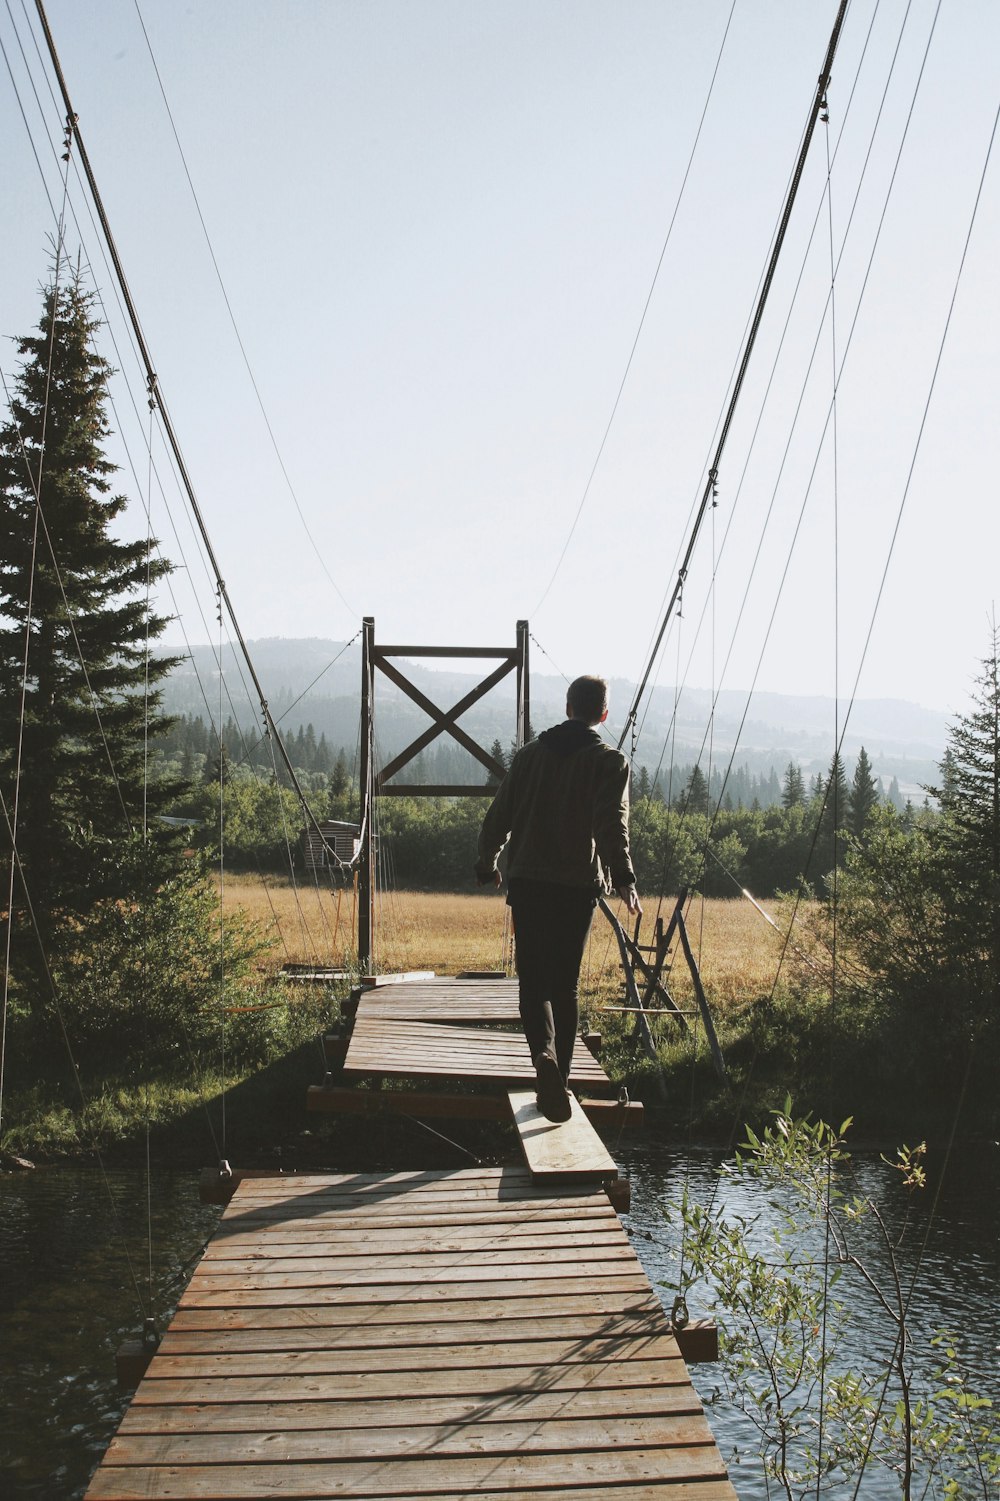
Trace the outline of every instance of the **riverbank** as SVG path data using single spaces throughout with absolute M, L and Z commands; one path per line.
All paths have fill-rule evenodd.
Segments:
M 311 1116 L 305 1109 L 306 1087 L 322 1080 L 325 1062 L 315 1038 L 237 1080 L 206 1070 L 193 1087 L 189 1081 L 162 1079 L 149 1086 L 97 1080 L 88 1105 L 74 1108 L 65 1085 L 36 1086 L 30 1099 L 8 1113 L 3 1150 L 39 1164 L 98 1159 L 122 1168 L 150 1160 L 159 1167 L 194 1171 L 225 1158 L 242 1167 L 374 1171 L 395 1167 L 450 1167 L 469 1160 L 496 1164 L 512 1149 L 512 1131 L 498 1123 L 461 1121 L 435 1122 L 433 1130 L 389 1114 L 366 1118 Z M 962 1094 L 915 1099 L 904 1077 L 893 1080 L 891 1063 L 863 1050 L 839 1047 L 835 1072 L 822 1073 L 830 1054 L 825 1035 L 793 1050 L 779 1040 L 753 1050 L 752 1039 L 723 1031 L 721 1038 L 730 1073 L 728 1085 L 716 1077 L 708 1051 L 676 1042 L 662 1046 L 656 1063 L 638 1057 L 621 1028 L 608 1041 L 604 1061 L 610 1076 L 645 1106 L 644 1135 L 666 1142 L 700 1141 L 730 1147 L 743 1141 L 747 1122 L 757 1130 L 791 1095 L 798 1110 L 838 1122 L 853 1116 L 852 1141 L 892 1152 L 904 1141 L 992 1140 L 993 1095 L 974 1069 Z M 777 1030 L 783 1034 L 791 1019 L 783 1016 Z

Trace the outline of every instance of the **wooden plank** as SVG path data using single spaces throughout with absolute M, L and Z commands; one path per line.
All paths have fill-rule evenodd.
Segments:
M 613 1362 L 583 1362 L 552 1367 L 492 1365 L 485 1369 L 441 1369 L 408 1373 L 404 1384 L 398 1372 L 352 1372 L 273 1376 L 161 1378 L 156 1375 L 157 1356 L 133 1397 L 133 1403 L 213 1403 L 233 1401 L 303 1401 L 326 1397 L 369 1399 L 385 1397 L 413 1401 L 427 1397 L 450 1397 L 476 1393 L 485 1398 L 513 1392 L 603 1390 L 622 1392 L 635 1387 L 690 1386 L 685 1364 L 679 1356 L 668 1360 Z
M 240 1354 L 251 1351 L 289 1351 L 293 1349 L 336 1349 L 341 1356 L 355 1348 L 368 1352 L 396 1348 L 432 1351 L 439 1346 L 454 1351 L 500 1340 L 505 1343 L 534 1342 L 548 1345 L 538 1358 L 550 1358 L 554 1349 L 570 1345 L 577 1349 L 589 1349 L 600 1339 L 631 1350 L 639 1339 L 649 1341 L 651 1335 L 672 1342 L 674 1335 L 662 1333 L 662 1318 L 654 1331 L 647 1315 L 630 1321 L 623 1315 L 611 1324 L 606 1319 L 579 1316 L 573 1319 L 507 1319 L 501 1323 L 489 1318 L 423 1329 L 410 1324 L 373 1325 L 364 1331 L 355 1324 L 335 1325 L 296 1322 L 261 1328 L 237 1328 L 213 1327 L 179 1331 L 174 1320 L 159 1344 L 160 1355 Z
M 308 1349 L 196 1353 L 178 1353 L 172 1346 L 160 1347 L 155 1369 L 149 1379 L 254 1376 L 264 1373 L 280 1376 L 374 1371 L 378 1373 L 486 1367 L 490 1365 L 546 1368 L 556 1361 L 567 1364 L 590 1363 L 607 1358 L 610 1342 L 601 1335 L 589 1339 L 503 1340 L 447 1344 L 402 1344 L 372 1348 L 346 1347 Z M 680 1360 L 679 1348 L 671 1336 L 616 1338 L 614 1350 L 615 1359 Z
M 616 1165 L 590 1124 L 576 1099 L 570 1096 L 571 1115 L 569 1120 L 559 1124 L 548 1121 L 536 1105 L 534 1092 L 509 1092 L 508 1099 L 526 1163 L 535 1181 L 603 1181 L 617 1177 Z
M 301 1276 L 289 1274 L 267 1279 L 254 1274 L 193 1279 L 188 1297 L 195 1302 L 225 1304 L 257 1301 L 263 1305 L 281 1303 L 353 1301 L 365 1298 L 381 1302 L 400 1299 L 439 1300 L 461 1287 L 470 1298 L 545 1297 L 550 1283 L 564 1287 L 599 1276 L 611 1282 L 623 1281 L 630 1289 L 642 1283 L 628 1261 L 587 1261 L 585 1269 L 580 1262 L 529 1268 L 500 1267 L 479 1269 L 472 1265 L 425 1274 L 405 1269 L 398 1271 L 380 1265 L 375 1257 L 372 1266 L 340 1281 L 326 1278 L 322 1272 Z
M 439 1457 L 435 1454 L 374 1464 L 367 1461 L 323 1464 L 306 1463 L 188 1466 L 165 1463 L 158 1471 L 166 1488 L 159 1493 L 181 1501 L 200 1501 L 204 1498 L 294 1498 L 298 1501 L 324 1501 L 330 1497 L 376 1498 L 440 1495 L 442 1490 L 453 1490 L 458 1494 L 512 1494 L 545 1486 L 566 1489 L 581 1486 L 606 1490 L 608 1472 L 628 1483 L 671 1480 L 670 1497 L 678 1501 L 677 1481 L 711 1481 L 727 1486 L 715 1495 L 735 1501 L 735 1493 L 726 1482 L 724 1469 L 712 1445 L 685 1448 L 568 1452 L 529 1455 L 515 1452 L 502 1456 Z M 145 1469 L 131 1466 L 101 1465 L 86 1496 L 93 1501 L 141 1501 L 152 1493 L 145 1487 Z
M 368 1307 L 365 1326 L 372 1329 L 401 1323 L 429 1325 L 445 1328 L 488 1318 L 497 1329 L 509 1322 L 517 1323 L 529 1316 L 536 1319 L 539 1327 L 561 1320 L 576 1320 L 589 1315 L 609 1319 L 609 1335 L 617 1326 L 613 1321 L 628 1315 L 663 1318 L 662 1308 L 647 1283 L 636 1290 L 622 1289 L 618 1283 L 615 1291 L 586 1289 L 560 1293 L 549 1290 L 542 1308 L 526 1308 L 510 1299 L 486 1310 L 480 1300 L 464 1298 L 443 1299 L 432 1305 L 415 1302 Z M 358 1304 L 346 1302 L 323 1305 L 281 1305 L 253 1308 L 242 1305 L 195 1306 L 183 1302 L 172 1319 L 170 1329 L 265 1329 L 309 1324 L 328 1328 L 354 1327 L 359 1322 Z
M 121 1433 L 242 1432 L 405 1426 L 412 1422 L 412 1407 L 397 1396 L 369 1400 L 329 1399 L 298 1403 L 288 1402 L 177 1404 L 134 1403 L 123 1416 Z M 435 1426 L 452 1423 L 499 1421 L 513 1417 L 536 1421 L 558 1419 L 570 1411 L 575 1418 L 607 1416 L 613 1409 L 612 1394 L 602 1388 L 574 1392 L 569 1410 L 565 1393 L 547 1390 L 498 1394 L 487 1403 L 468 1395 L 421 1400 L 420 1411 L 423 1422 Z M 623 1389 L 619 1405 L 622 1417 L 679 1413 L 696 1414 L 702 1410 L 699 1397 L 690 1385 Z
M 585 1225 L 577 1233 L 554 1219 L 541 1223 L 470 1227 L 478 1233 L 464 1237 L 457 1226 L 432 1226 L 422 1233 L 420 1251 L 438 1254 L 520 1254 L 536 1250 L 578 1249 L 620 1244 L 614 1229 L 603 1223 L 588 1231 Z M 371 1249 L 371 1231 L 361 1227 L 347 1231 L 338 1226 L 338 1236 L 332 1244 L 327 1234 L 308 1227 L 282 1227 L 282 1234 L 273 1229 L 262 1236 L 249 1233 L 210 1243 L 202 1260 L 200 1270 L 209 1271 L 222 1262 L 230 1263 L 244 1251 L 257 1262 L 268 1257 L 295 1258 L 321 1254 L 333 1259 Z M 412 1252 L 413 1236 L 411 1228 L 379 1225 L 378 1244 L 383 1253 Z
M 556 1447 L 581 1453 L 592 1450 L 712 1445 L 711 1433 L 703 1414 L 592 1417 L 583 1421 L 567 1415 L 550 1421 L 507 1419 L 443 1425 L 435 1438 L 434 1457 L 545 1453 Z M 166 1462 L 172 1465 L 282 1463 L 309 1462 L 327 1464 L 356 1459 L 357 1425 L 337 1431 L 265 1429 L 255 1433 L 202 1432 L 170 1435 L 120 1435 L 111 1442 L 104 1463 L 111 1465 L 148 1465 Z M 405 1426 L 369 1429 L 366 1440 L 369 1461 L 382 1462 L 421 1453 L 426 1449 L 428 1424 L 422 1423 Z

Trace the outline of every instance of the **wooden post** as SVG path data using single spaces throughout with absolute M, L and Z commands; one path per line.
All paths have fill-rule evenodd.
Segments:
M 678 919 L 677 926 L 690 972 L 698 1003 L 717 1074 L 724 1082 L 728 1083 L 728 1073 L 712 1020 L 697 964 L 692 950 L 682 912 L 678 911 Z
M 617 939 L 626 983 L 626 988 L 630 1006 L 635 1008 L 636 1018 L 635 1026 L 642 1041 L 648 1056 L 655 1061 L 657 1055 L 646 1012 L 636 984 L 633 963 L 629 951 L 629 940 L 620 923 L 605 898 L 601 896 L 598 901 L 598 906 L 609 921 Z
M 360 759 L 359 783 L 361 827 L 360 831 L 361 845 L 358 873 L 358 961 L 360 974 L 371 974 L 373 965 L 374 903 L 375 886 L 373 866 L 374 842 L 374 770 L 373 761 L 374 739 L 373 714 L 372 649 L 374 641 L 374 617 L 364 617 L 362 631 L 362 655 Z
M 518 749 L 524 745 L 531 733 L 530 722 L 529 661 L 529 629 L 527 620 L 519 620 L 516 624 L 517 664 L 516 680 L 517 710 L 516 745 Z

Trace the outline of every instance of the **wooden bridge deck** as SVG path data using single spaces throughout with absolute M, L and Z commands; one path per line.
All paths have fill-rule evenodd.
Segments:
M 364 991 L 359 1005 L 365 1017 L 396 1021 L 455 1022 L 494 1022 L 520 1026 L 517 980 L 466 980 L 444 977 L 378 985 Z
M 669 1495 L 672 1501 L 735 1501 L 735 1495 L 662 1311 L 613 1210 L 597 1187 L 539 1187 L 524 1169 L 504 1169 L 243 1180 L 231 1202 L 87 1494 L 88 1501 L 136 1498 L 436 1498 L 441 1501 L 482 1493 L 496 1501 L 581 1501 L 610 1493 L 618 1501 Z
M 516 981 L 464 981 L 442 978 L 391 984 L 365 991 L 360 998 L 343 1068 L 345 1078 L 373 1077 L 398 1078 L 445 1078 L 481 1081 L 505 1086 L 534 1085 L 534 1071 L 519 1021 Z M 581 1042 L 575 1050 L 569 1085 L 607 1094 L 613 1087 L 604 1070 Z M 502 1024 L 517 1030 L 498 1030 Z

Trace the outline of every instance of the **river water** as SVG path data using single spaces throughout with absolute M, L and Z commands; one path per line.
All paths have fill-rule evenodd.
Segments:
M 81 1496 L 127 1404 L 114 1385 L 114 1354 L 120 1343 L 141 1333 L 141 1309 L 151 1305 L 164 1325 L 221 1211 L 198 1204 L 196 1175 L 155 1173 L 149 1201 L 153 1236 L 147 1235 L 147 1188 L 141 1170 L 116 1171 L 105 1178 L 94 1169 L 60 1168 L 0 1177 L 0 1494 L 4 1501 L 66 1501 Z M 955 1153 L 944 1176 L 917 1282 L 914 1328 L 920 1335 L 944 1325 L 960 1334 L 971 1386 L 1000 1404 L 1000 1246 L 1000 1150 L 992 1145 Z M 651 1135 L 619 1143 L 614 1154 L 633 1184 L 632 1211 L 624 1218 L 641 1261 L 668 1310 L 677 1287 L 679 1232 L 664 1212 L 686 1186 L 691 1197 L 716 1201 L 765 1223 L 774 1212 L 760 1195 L 727 1185 L 718 1201 L 716 1153 L 699 1147 L 682 1152 L 658 1143 Z M 735 1405 L 715 1398 L 721 1383 L 717 1365 L 691 1367 L 741 1501 L 763 1501 L 767 1497 L 752 1427 Z M 897 1175 L 874 1155 L 859 1162 L 865 1186 L 893 1215 L 899 1196 Z M 859 1365 L 866 1359 L 874 1336 L 870 1310 L 860 1309 L 852 1333 Z M 870 1501 L 899 1494 L 897 1486 L 874 1473 L 864 1476 L 858 1494 Z M 916 1248 L 924 1240 L 929 1208 L 922 1207 L 907 1245 Z M 941 1165 L 931 1154 L 927 1206 L 933 1202 Z M 690 1298 L 692 1317 L 704 1311 Z

